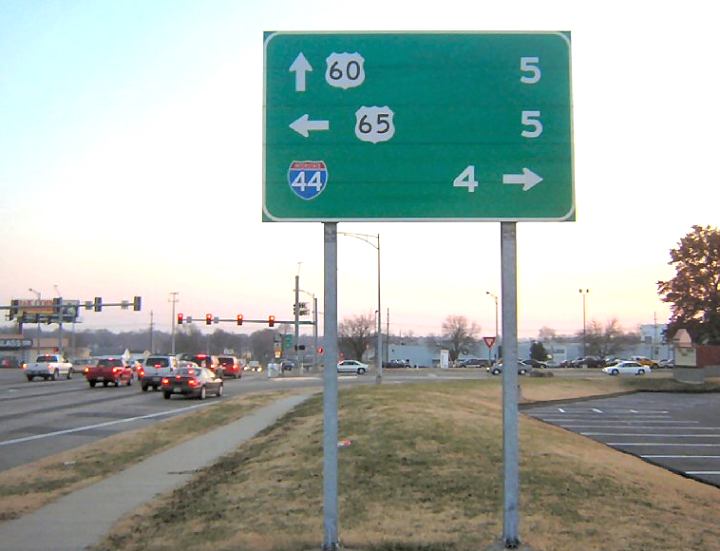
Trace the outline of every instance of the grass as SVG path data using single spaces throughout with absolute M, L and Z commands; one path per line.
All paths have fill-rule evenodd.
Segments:
M 266 394 L 250 394 L 220 402 L 195 411 L 189 415 L 183 415 L 159 422 L 145 428 L 126 432 L 25 465 L 4 471 L 0 475 L 0 520 L 9 520 L 30 512 L 66 494 L 94 483 L 117 472 L 123 466 L 129 466 L 163 450 L 199 435 L 213 428 L 239 419 L 253 410 L 279 398 L 287 393 L 275 392 Z
M 340 392 L 340 439 L 350 439 L 353 445 L 339 450 L 340 537 L 347 549 L 374 551 L 467 551 L 487 548 L 502 531 L 502 429 L 499 380 L 358 387 Z M 536 550 L 654 550 L 717 549 L 720 533 L 719 490 L 686 479 L 582 437 L 521 416 L 521 538 Z M 293 551 L 318 548 L 322 539 L 322 400 L 319 396 L 309 400 L 219 464 L 200 472 L 189 484 L 134 512 L 117 524 L 98 550 L 168 550 L 180 547 L 201 550 Z M 617 378 L 597 380 L 548 378 L 521 380 L 525 400 L 549 400 L 641 389 L 671 390 L 673 383 Z

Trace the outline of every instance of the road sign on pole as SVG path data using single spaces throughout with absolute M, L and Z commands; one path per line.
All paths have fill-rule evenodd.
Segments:
M 570 33 L 551 32 L 521 33 L 367 33 L 266 33 L 265 47 L 263 220 L 270 221 L 431 220 L 573 220 L 574 214 L 570 57 Z
M 491 337 L 493 336 L 489 337 L 483 337 L 483 340 L 485 344 L 488 349 L 491 349 L 495 343 L 495 337 Z

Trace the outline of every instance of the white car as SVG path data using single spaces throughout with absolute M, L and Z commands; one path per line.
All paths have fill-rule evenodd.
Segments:
M 368 365 L 358 361 L 354 360 L 343 360 L 337 364 L 337 373 L 355 373 L 361 375 L 367 373 L 368 369 Z
M 603 368 L 602 371 L 607 374 L 612 375 L 630 374 L 633 375 L 644 375 L 651 372 L 651 368 L 635 361 L 620 361 L 615 364 Z

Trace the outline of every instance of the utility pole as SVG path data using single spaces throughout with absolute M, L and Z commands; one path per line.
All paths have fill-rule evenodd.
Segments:
M 176 325 L 175 316 L 175 304 L 180 300 L 176 297 L 180 292 L 170 292 L 171 297 L 169 300 L 172 304 L 171 333 L 171 354 L 175 356 L 175 323 Z
M 303 374 L 303 369 L 299 360 L 300 355 L 299 346 L 299 313 L 300 309 L 299 304 L 299 274 L 295 276 L 294 303 L 294 337 L 295 359 L 295 363 L 299 370 L 299 374 Z
M 151 309 L 150 316 L 150 325 L 149 329 L 150 333 L 150 353 L 153 354 L 154 352 L 154 323 L 153 325 L 154 317 L 154 313 Z
M 582 295 L 583 315 L 583 359 L 586 355 L 586 298 L 590 291 L 589 289 L 584 289 L 580 288 L 578 292 Z
M 390 311 L 387 307 L 386 324 L 386 336 L 385 355 L 385 359 L 386 363 L 389 362 L 389 355 L 390 333 Z

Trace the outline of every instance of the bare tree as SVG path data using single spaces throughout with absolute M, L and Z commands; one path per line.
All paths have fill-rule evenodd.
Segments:
M 555 340 L 557 336 L 556 330 L 550 327 L 544 326 L 540 328 L 538 335 L 538 341 L 545 342 Z
M 456 361 L 459 355 L 467 350 L 476 342 L 477 336 L 480 332 L 480 326 L 474 323 L 470 324 L 465 316 L 455 315 L 450 315 L 444 321 L 442 327 L 442 336 L 444 345 L 448 347 L 450 357 L 450 361 Z
M 361 360 L 364 353 L 370 343 L 375 332 L 375 321 L 373 313 L 365 315 L 360 315 L 349 318 L 345 318 L 339 325 L 339 343 L 341 351 L 347 356 L 350 356 L 355 359 Z
M 624 347 L 637 341 L 639 337 L 634 333 L 624 333 L 616 317 L 607 322 L 604 328 L 597 320 L 592 320 L 586 332 L 587 349 L 589 354 L 601 357 L 614 356 L 620 353 Z M 583 335 L 580 332 L 579 337 Z

